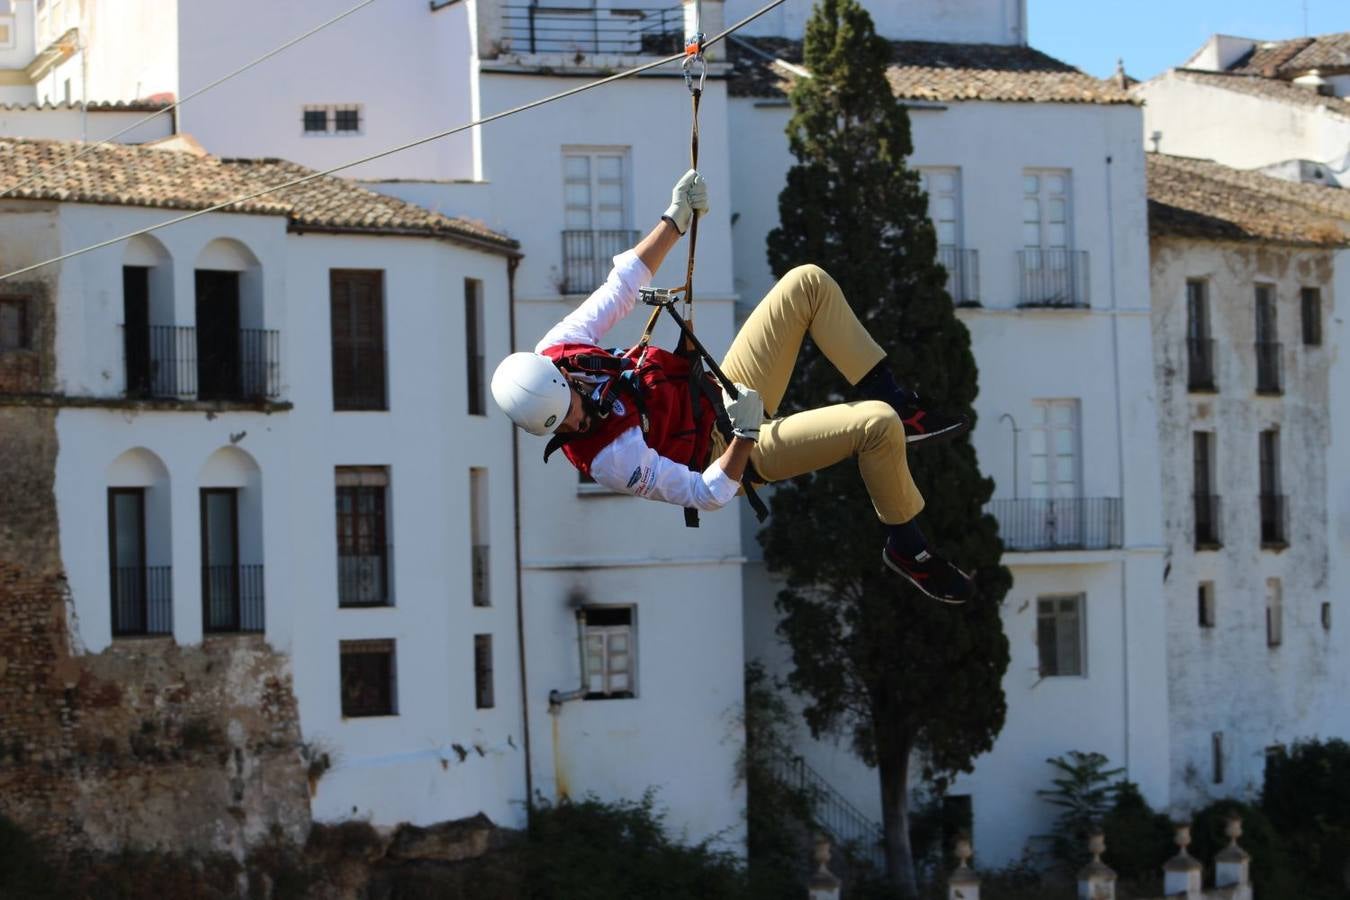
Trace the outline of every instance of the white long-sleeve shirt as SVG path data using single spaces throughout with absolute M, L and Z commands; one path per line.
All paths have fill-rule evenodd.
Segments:
M 591 474 L 596 482 L 612 490 L 636 496 L 704 510 L 719 509 L 735 497 L 738 486 L 715 460 L 701 473 L 665 457 L 646 444 L 640 428 L 633 427 L 623 432 L 597 454 L 591 464 Z M 580 305 L 546 333 L 536 346 L 536 353 L 560 343 L 600 344 L 605 334 L 634 309 L 640 288 L 650 283 L 652 275 L 633 250 L 614 257 L 614 266 L 605 282 Z M 597 394 L 607 377 L 593 378 Z

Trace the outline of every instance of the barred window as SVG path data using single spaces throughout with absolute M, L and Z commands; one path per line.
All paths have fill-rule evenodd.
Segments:
M 340 641 L 341 710 L 344 717 L 362 717 L 396 715 L 395 668 L 395 644 L 393 640 L 378 640 Z
M 388 469 L 383 467 L 336 467 L 336 509 L 339 606 L 372 606 L 389 605 L 392 600 L 390 572 L 390 546 L 387 527 L 387 501 Z
M 491 634 L 479 634 L 474 636 L 475 697 L 477 709 L 490 709 L 495 706 L 494 697 L 492 639 Z
M 334 109 L 334 130 L 339 133 L 360 131 L 360 106 L 340 106 Z
M 303 111 L 303 127 L 305 133 L 328 133 L 328 112 L 326 108 L 319 108 L 308 108 Z
M 383 291 L 383 270 L 343 270 L 335 269 L 330 271 L 330 295 L 333 397 L 335 410 L 387 410 L 385 323 Z
M 1319 346 L 1322 342 L 1321 303 L 1321 292 L 1319 288 L 1311 287 L 1306 287 L 1301 289 L 1301 304 L 1303 343 L 1308 346 Z

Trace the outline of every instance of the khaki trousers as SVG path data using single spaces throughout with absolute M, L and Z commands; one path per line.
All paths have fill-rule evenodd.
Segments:
M 781 403 L 805 335 L 809 334 L 822 352 L 849 383 L 854 385 L 886 356 L 858 320 L 835 281 L 819 266 L 807 265 L 793 269 L 766 295 L 740 330 L 721 364 L 728 378 L 757 390 L 763 399 L 766 417 L 773 417 Z M 751 459 L 760 477 L 773 482 L 824 468 L 855 456 L 878 518 L 887 525 L 907 522 L 923 509 L 923 500 L 907 468 L 904 428 L 895 410 L 883 401 L 863 401 L 832 405 L 765 422 Z M 715 457 L 725 448 L 719 433 L 714 431 Z

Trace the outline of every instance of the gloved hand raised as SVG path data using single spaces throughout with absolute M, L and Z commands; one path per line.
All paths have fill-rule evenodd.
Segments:
M 722 397 L 727 414 L 731 421 L 734 436 L 752 441 L 757 441 L 764 416 L 763 401 L 758 392 L 737 382 L 736 386 L 739 396 L 733 400 L 724 389 Z
M 672 190 L 672 202 L 662 217 L 669 218 L 681 235 L 686 233 L 695 214 L 702 215 L 708 211 L 709 206 L 706 182 L 695 170 L 691 169 L 681 177 Z

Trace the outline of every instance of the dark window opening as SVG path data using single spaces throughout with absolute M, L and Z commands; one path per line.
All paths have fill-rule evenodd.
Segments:
M 126 384 L 126 392 L 132 396 L 147 396 L 152 393 L 153 383 L 149 305 L 149 268 L 137 266 L 124 266 L 123 271 L 123 332 Z
M 393 640 L 340 641 L 340 658 L 341 712 L 344 717 L 386 716 L 396 714 L 395 687 L 395 649 Z
M 232 271 L 197 270 L 195 274 L 196 298 L 196 336 L 198 367 L 198 396 L 202 399 L 233 399 L 243 395 L 240 338 L 241 321 L 240 315 L 239 273 Z
M 1212 549 L 1220 546 L 1221 540 L 1219 525 L 1220 498 L 1213 492 L 1216 478 L 1214 446 L 1215 436 L 1212 432 L 1193 432 L 1193 480 L 1194 524 L 1194 541 L 1196 549 Z
M 484 360 L 483 313 L 482 304 L 482 281 L 466 278 L 464 282 L 466 351 L 468 402 L 468 414 L 473 415 L 486 415 Z
M 1064 676 L 1080 676 L 1084 674 L 1082 646 L 1082 595 L 1039 598 L 1037 606 L 1037 637 L 1041 677 Z
M 492 634 L 479 634 L 474 636 L 475 701 L 477 709 L 489 709 L 494 707 L 493 665 L 492 650 Z
M 146 513 L 145 488 L 109 488 L 108 493 L 108 512 L 110 587 L 112 630 L 114 637 L 172 633 L 172 604 L 170 567 L 147 567 Z
M 0 297 L 0 352 L 32 349 L 32 338 L 29 320 L 27 298 L 11 297 Z
M 330 274 L 330 297 L 334 410 L 387 410 L 385 332 L 383 288 L 383 272 L 378 270 L 332 270 Z
M 1260 512 L 1261 544 L 1267 546 L 1284 546 L 1287 542 L 1287 511 L 1285 505 L 1285 498 L 1281 493 L 1279 431 L 1266 429 L 1259 434 L 1259 468 L 1260 490 L 1259 502 Z
M 1282 392 L 1281 373 L 1281 345 L 1278 341 L 1275 287 L 1268 285 L 1257 285 L 1256 290 L 1256 328 L 1257 394 L 1278 394 Z
M 1224 780 L 1224 760 L 1223 737 L 1222 732 L 1214 732 L 1212 736 L 1212 779 L 1214 784 L 1222 784 Z
M 327 110 L 323 109 L 308 109 L 303 112 L 303 123 L 304 131 L 308 133 L 322 133 L 327 132 L 328 128 Z
M 339 606 L 388 606 L 391 600 L 389 562 L 391 556 L 387 528 L 387 511 L 386 490 L 388 482 L 388 470 L 380 467 L 339 467 L 337 471 L 336 506 Z
M 1301 291 L 1301 316 L 1303 343 L 1308 346 L 1318 346 L 1322 344 L 1321 299 L 1321 289 L 1305 287 Z
M 1214 362 L 1214 342 L 1210 335 L 1210 330 L 1207 297 L 1207 283 L 1199 280 L 1187 281 L 1187 342 L 1188 364 L 1188 388 L 1192 391 L 1215 391 Z
M 1201 582 L 1198 587 L 1198 615 L 1200 628 L 1213 628 L 1216 624 L 1216 603 L 1214 586 L 1212 582 Z
M 358 107 L 337 108 L 334 113 L 334 128 L 336 132 L 356 132 L 360 130 L 360 112 Z

